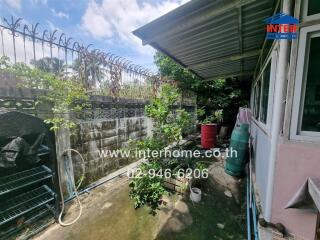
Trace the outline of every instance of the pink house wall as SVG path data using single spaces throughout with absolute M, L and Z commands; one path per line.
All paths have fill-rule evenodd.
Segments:
M 280 144 L 278 148 L 278 157 L 276 162 L 274 187 L 273 191 L 272 214 L 272 222 L 284 224 L 288 231 L 307 240 L 315 240 L 315 235 L 317 220 L 317 215 L 303 210 L 289 209 L 284 209 L 285 206 L 302 184 L 303 184 L 307 177 L 316 177 L 320 178 L 320 146 L 309 146 L 301 144 L 293 144 Z

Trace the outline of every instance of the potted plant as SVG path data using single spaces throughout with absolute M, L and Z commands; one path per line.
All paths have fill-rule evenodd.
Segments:
M 202 122 L 201 118 L 202 120 L 205 115 L 205 111 L 204 107 L 200 107 L 202 108 L 197 108 L 196 112 L 197 116 L 197 120 L 196 125 L 197 123 L 197 129 L 199 130 L 201 129 L 201 125 L 203 121 Z

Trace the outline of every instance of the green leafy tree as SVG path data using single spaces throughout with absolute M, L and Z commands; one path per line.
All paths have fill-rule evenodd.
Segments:
M 44 72 L 53 73 L 53 74 L 57 74 L 63 71 L 64 67 L 64 61 L 59 59 L 55 57 L 51 58 L 49 57 L 45 57 L 38 60 L 31 60 L 30 63 L 36 68 Z
M 103 83 L 103 79 L 104 79 L 106 75 L 102 65 L 98 58 L 93 55 L 91 55 L 89 59 L 81 58 L 82 59 L 76 58 L 72 65 L 72 68 L 78 75 L 79 80 L 88 86 L 85 87 L 92 87 L 92 86 L 96 87 L 98 82 L 99 84 Z M 106 87 L 108 86 L 103 86 Z
M 178 89 L 168 84 L 164 84 L 161 88 L 159 95 L 153 99 L 150 104 L 145 107 L 146 115 L 153 120 L 154 124 L 153 136 L 141 141 L 134 142 L 132 147 L 142 150 L 158 151 L 159 152 L 171 143 L 177 142 L 177 147 L 179 147 L 179 142 L 182 138 L 184 132 L 189 129 L 192 123 L 190 114 L 183 109 L 173 110 L 180 96 Z M 162 202 L 162 196 L 167 192 L 163 186 L 163 176 L 151 177 L 148 172 L 151 168 L 155 172 L 163 171 L 165 168 L 170 166 L 167 160 L 158 156 L 153 157 L 151 155 L 147 163 L 140 165 L 141 174 L 130 182 L 130 191 L 129 195 L 134 201 L 135 208 L 138 208 L 144 205 L 149 205 L 153 214 L 158 207 Z
M 191 90 L 195 92 L 197 96 L 197 102 L 198 108 L 204 107 L 206 116 L 211 116 L 212 113 L 221 110 L 222 112 L 224 122 L 232 125 L 235 120 L 239 107 L 249 105 L 250 90 L 249 92 L 251 82 L 248 80 L 240 80 L 236 78 L 223 79 L 219 79 L 207 82 L 202 80 L 185 68 L 175 62 L 167 56 L 159 52 L 157 52 L 154 57 L 154 61 L 162 77 L 168 78 L 177 82 L 179 88 Z M 201 120 L 202 120 L 205 116 L 201 116 Z
M 155 52 L 157 53 L 154 56 L 154 62 L 158 68 L 159 72 L 160 72 L 161 76 L 166 77 L 169 79 L 174 80 L 178 83 L 178 87 L 181 89 L 185 89 L 195 91 L 201 86 L 201 79 L 195 75 L 190 72 L 190 71 L 178 64 L 170 58 L 167 56 L 159 52 Z
M 232 125 L 234 124 L 239 107 L 248 106 L 249 104 L 250 91 L 247 90 L 250 89 L 250 81 L 242 80 L 236 78 L 220 79 L 210 82 L 206 83 L 203 87 L 198 89 L 197 94 L 197 101 L 199 106 L 203 106 L 205 110 L 207 116 L 211 116 L 213 114 L 222 110 L 223 122 Z
M 45 122 L 51 125 L 51 130 L 57 130 L 60 128 L 74 128 L 76 125 L 74 121 L 65 117 L 68 113 L 79 112 L 85 107 L 87 107 L 86 100 L 89 98 L 83 85 L 75 81 L 75 79 L 69 78 L 63 78 L 49 72 L 44 71 L 36 67 L 32 68 L 22 63 L 11 64 L 8 58 L 1 58 L 0 63 L 0 70 L 9 72 L 15 74 L 21 81 L 20 87 L 43 90 L 43 94 L 39 96 L 38 103 L 43 102 L 48 103 L 52 106 L 52 110 L 54 117 L 45 119 Z
M 184 133 L 190 128 L 193 123 L 191 120 L 191 115 L 181 108 L 174 111 L 174 104 L 178 105 L 178 101 L 181 95 L 177 89 L 169 84 L 163 84 L 160 92 L 159 96 L 153 99 L 150 104 L 145 107 L 146 115 L 152 119 L 155 125 L 154 136 L 160 140 L 164 140 L 166 145 L 167 145 L 173 142 L 179 142 L 182 138 Z

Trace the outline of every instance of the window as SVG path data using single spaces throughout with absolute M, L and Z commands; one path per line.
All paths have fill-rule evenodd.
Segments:
M 307 60 L 306 58 L 307 65 L 309 65 L 304 68 L 307 70 L 305 74 L 305 89 L 303 109 L 302 118 L 301 131 L 313 131 L 320 132 L 320 91 L 319 93 L 320 87 L 320 36 L 316 37 L 311 37 L 309 40 L 309 55 Z
M 259 121 L 259 127 L 263 129 L 267 134 L 271 129 L 271 121 L 268 120 L 272 114 L 273 96 L 273 88 L 270 86 L 273 86 L 276 73 L 277 49 L 278 45 L 278 41 L 272 40 L 274 41 L 269 40 L 264 43 L 263 48 L 261 51 L 261 55 L 257 64 L 255 75 L 255 82 L 253 95 L 252 99 L 253 105 L 253 115 L 256 120 Z M 277 11 L 280 11 L 280 5 L 282 4 L 277 4 Z
M 255 83 L 253 90 L 254 90 L 252 99 L 253 105 L 253 117 L 261 123 L 260 125 L 267 133 L 270 129 L 271 125 L 271 120 L 273 101 L 273 95 L 274 93 L 273 88 L 276 74 L 277 54 L 277 45 L 274 46 L 267 56 L 263 65 L 262 70 L 257 76 L 257 80 Z
M 271 62 L 271 60 L 270 60 L 263 72 L 262 92 L 261 95 L 261 104 L 260 117 L 260 121 L 266 124 L 267 123 L 268 107 L 269 92 L 270 80 Z
M 303 7 L 302 11 L 303 15 L 303 21 L 306 21 L 318 19 L 320 18 L 320 1 L 318 0 L 304 0 L 303 3 Z
M 296 70 L 296 76 L 294 94 L 292 115 L 291 138 L 301 140 L 320 141 L 320 66 L 320 24 L 312 26 L 305 27 L 300 30 L 300 34 L 297 65 Z
M 307 14 L 308 16 L 313 15 L 320 13 L 320 1 L 318 0 L 309 0 L 307 6 L 308 4 L 307 10 Z

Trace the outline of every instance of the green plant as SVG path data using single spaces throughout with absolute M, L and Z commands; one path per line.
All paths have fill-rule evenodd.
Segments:
M 205 111 L 204 107 L 200 107 L 196 109 L 198 110 L 196 112 L 198 117 L 203 117 L 205 115 Z
M 207 116 L 202 122 L 202 124 L 215 123 L 222 123 L 223 119 L 223 110 L 215 110 L 217 111 L 213 111 L 211 115 Z
M 162 77 L 176 81 L 179 88 L 189 90 L 191 89 L 197 96 L 197 105 L 200 107 L 205 106 L 208 113 L 209 112 L 223 109 L 223 119 L 225 123 L 234 124 L 239 107 L 249 105 L 250 91 L 247 90 L 250 89 L 251 83 L 250 79 L 235 78 L 217 79 L 210 81 L 203 81 L 198 77 L 185 68 L 175 62 L 167 56 L 158 52 L 154 55 L 154 61 L 157 66 Z
M 148 173 L 150 169 L 157 171 L 161 170 L 161 165 L 157 162 L 153 162 L 147 164 L 145 163 L 140 165 L 141 173 L 140 177 L 135 177 L 129 184 L 130 189 L 129 196 L 133 199 L 135 208 L 139 208 L 144 205 L 149 206 L 152 214 L 156 214 L 155 210 L 158 209 L 159 205 L 162 204 L 162 199 L 163 195 L 167 193 L 166 189 L 163 186 L 163 178 L 155 176 L 156 177 L 150 177 Z
M 145 152 L 150 151 L 159 151 L 165 147 L 166 145 L 163 139 L 152 137 L 148 137 L 143 140 L 134 140 L 130 139 L 128 143 L 128 147 L 127 147 L 129 150 Z M 160 157 L 154 156 L 148 159 L 148 160 L 153 162 L 156 161 L 160 160 Z M 143 157 L 145 156 L 140 156 Z
M 203 116 L 204 118 L 206 111 L 205 113 L 205 108 L 203 107 L 197 107 L 196 113 L 197 119 L 197 123 L 200 124 L 203 122 Z
M 174 112 L 174 106 L 180 98 L 180 95 L 177 88 L 169 84 L 163 84 L 160 91 L 159 96 L 152 99 L 151 103 L 145 107 L 146 115 L 152 119 L 154 123 L 154 137 L 160 141 L 164 141 L 165 145 L 169 144 L 176 141 L 179 142 L 182 138 L 183 134 L 192 124 L 191 118 L 190 114 L 183 109 L 178 109 Z
M 21 80 L 19 87 L 26 88 L 43 90 L 37 101 L 37 104 L 45 102 L 50 104 L 54 116 L 46 119 L 45 122 L 51 125 L 51 130 L 55 131 L 61 128 L 66 128 L 70 129 L 75 127 L 76 125 L 73 120 L 66 117 L 70 112 L 79 112 L 84 108 L 88 106 L 86 102 L 88 98 L 84 86 L 73 78 L 63 77 L 59 77 L 55 74 L 41 70 L 38 67 L 32 68 L 22 63 L 11 64 L 9 58 L 1 58 L 0 63 L 0 70 L 7 72 L 13 73 L 17 78 Z
M 180 89 L 187 90 L 197 91 L 202 84 L 202 83 L 201 79 L 187 69 L 178 64 L 173 60 L 167 56 L 159 52 L 155 52 L 157 53 L 154 56 L 154 62 L 158 68 L 159 71 L 161 75 L 177 82 Z
M 195 165 L 195 169 L 197 169 L 201 171 L 208 168 L 206 166 L 205 164 L 200 162 L 196 162 Z
M 131 142 L 131 147 L 140 150 L 160 151 L 173 142 L 177 142 L 176 147 L 179 147 L 179 142 L 182 138 L 183 134 L 189 129 L 192 123 L 190 114 L 183 109 L 174 110 L 180 95 L 178 89 L 168 84 L 164 84 L 161 88 L 159 95 L 153 99 L 150 104 L 145 107 L 146 115 L 153 119 L 154 125 L 153 136 L 141 141 L 135 141 Z M 162 203 L 161 198 L 167 192 L 163 185 L 163 176 L 153 177 L 148 174 L 149 170 L 159 171 L 164 169 L 168 166 L 172 166 L 173 162 L 169 163 L 171 159 L 167 160 L 158 156 L 153 157 L 151 155 L 148 160 L 148 164 L 142 164 L 140 167 L 142 177 L 137 177 L 133 178 L 129 185 L 130 187 L 130 191 L 129 196 L 133 199 L 135 208 L 141 207 L 143 205 L 147 205 L 151 208 L 151 212 L 154 214 L 160 203 Z

